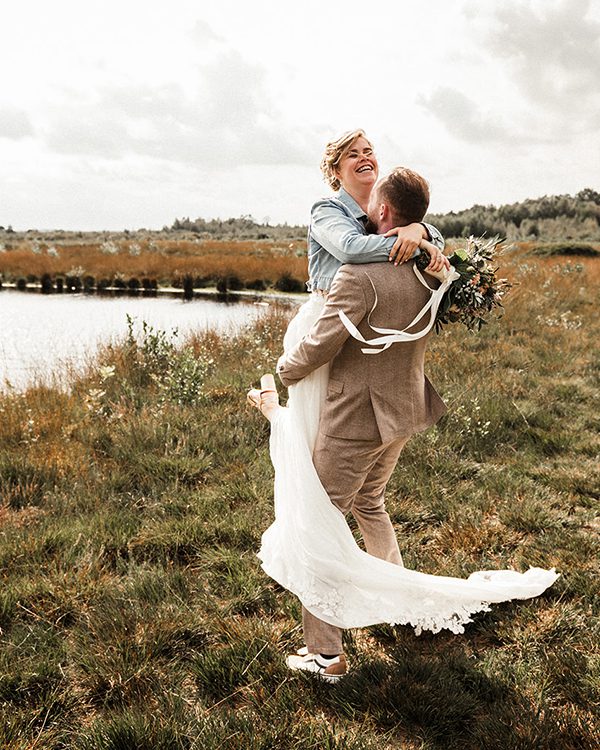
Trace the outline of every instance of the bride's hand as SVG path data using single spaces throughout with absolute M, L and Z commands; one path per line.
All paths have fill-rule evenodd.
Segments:
M 426 272 L 435 273 L 443 270 L 444 269 L 448 270 L 450 268 L 450 264 L 448 258 L 434 245 L 426 240 L 422 240 L 420 244 L 420 248 L 428 252 L 431 260 L 425 270 Z
M 386 238 L 397 234 L 397 238 L 393 246 L 389 256 L 389 260 L 394 262 L 395 266 L 412 258 L 420 243 L 426 234 L 425 228 L 421 224 L 413 223 L 406 226 L 396 227 L 383 234 Z

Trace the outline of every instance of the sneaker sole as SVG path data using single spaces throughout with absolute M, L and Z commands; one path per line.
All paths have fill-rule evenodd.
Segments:
M 287 664 L 288 668 L 292 671 L 309 675 L 309 676 L 318 678 L 329 683 L 335 683 L 339 681 L 346 676 L 345 674 L 341 675 L 335 675 L 303 669 L 300 667 L 294 666 L 288 663 Z

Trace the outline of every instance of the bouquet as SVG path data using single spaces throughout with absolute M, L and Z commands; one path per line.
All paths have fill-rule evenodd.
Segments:
M 457 249 L 448 258 L 451 265 L 450 272 L 455 271 L 455 279 L 445 293 L 437 311 L 435 322 L 435 330 L 439 333 L 444 325 L 457 322 L 464 324 L 470 330 L 480 330 L 490 317 L 495 308 L 502 308 L 502 299 L 512 285 L 505 279 L 497 277 L 498 268 L 494 266 L 494 258 L 502 241 L 497 237 L 486 239 L 470 236 L 466 243 L 466 247 Z M 430 261 L 430 256 L 425 248 L 416 259 L 416 266 L 423 272 Z

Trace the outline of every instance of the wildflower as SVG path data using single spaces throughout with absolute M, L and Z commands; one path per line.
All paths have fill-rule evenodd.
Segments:
M 102 366 L 99 368 L 99 372 L 101 380 L 104 381 L 114 376 L 115 374 L 115 368 L 114 364 L 109 366 Z

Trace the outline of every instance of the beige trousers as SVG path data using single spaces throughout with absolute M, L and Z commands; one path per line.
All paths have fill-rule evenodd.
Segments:
M 346 515 L 350 511 L 356 520 L 363 538 L 365 547 L 369 554 L 402 566 L 402 560 L 394 530 L 384 504 L 385 488 L 402 449 L 409 438 L 403 437 L 385 445 L 377 441 L 351 440 L 318 434 L 313 455 L 314 464 L 320 479 L 333 504 Z M 306 645 L 310 653 L 337 654 L 342 652 L 342 630 L 320 620 L 303 607 L 303 630 Z

